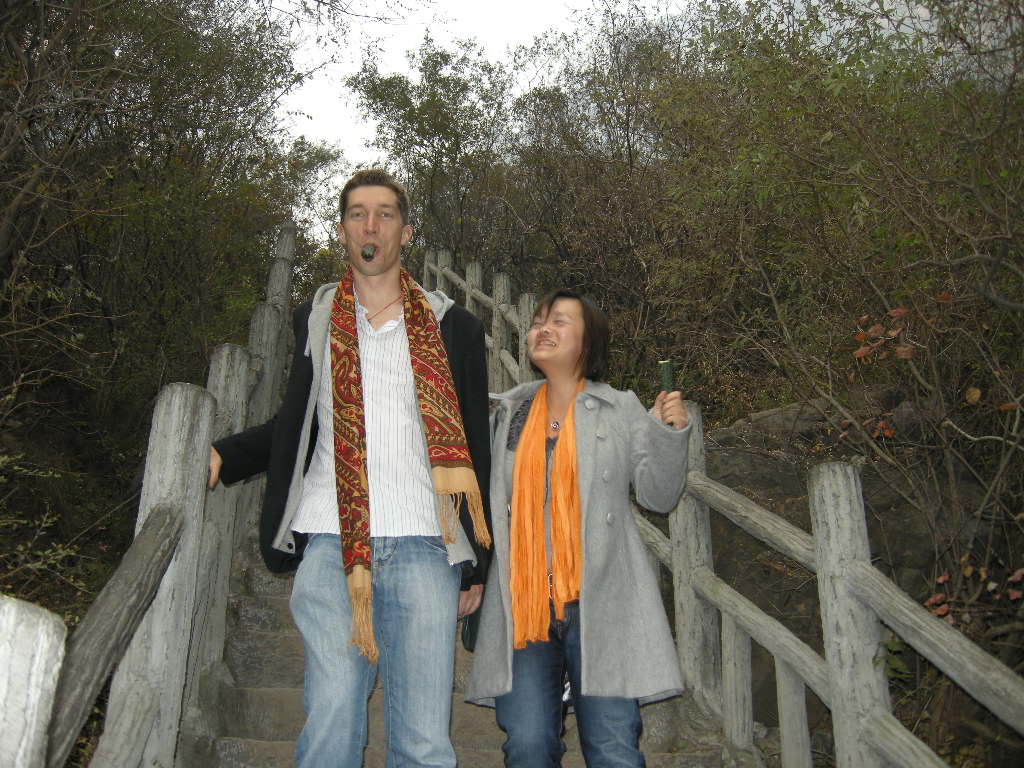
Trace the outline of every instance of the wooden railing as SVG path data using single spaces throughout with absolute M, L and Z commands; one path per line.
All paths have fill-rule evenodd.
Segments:
M 676 641 L 684 681 L 702 703 L 722 719 L 725 736 L 737 749 L 753 748 L 751 639 L 771 653 L 775 663 L 783 768 L 810 768 L 812 760 L 804 690 L 809 686 L 832 712 L 837 768 L 872 768 L 889 763 L 908 768 L 945 767 L 945 763 L 892 716 L 884 665 L 878 663 L 886 626 L 939 668 L 986 708 L 1024 735 L 1024 679 L 922 607 L 871 565 L 861 485 L 855 467 L 837 461 L 812 468 L 808 481 L 813 536 L 706 476 L 702 410 L 688 401 L 691 423 L 687 489 L 670 518 L 668 538 L 634 509 L 635 518 L 651 551 L 673 575 Z M 825 657 L 718 577 L 714 570 L 710 518 L 712 510 L 769 546 L 817 574 Z M 488 337 L 492 390 L 531 378 L 525 355 L 525 338 L 534 303 L 532 294 L 522 294 L 516 306 L 512 304 L 506 275 L 494 274 L 492 295 L 483 292 L 481 265 L 467 264 L 464 278 L 453 269 L 451 256 L 442 251 L 426 253 L 424 283 L 448 291 L 453 285 L 471 308 L 470 301 L 491 310 L 491 332 Z
M 36 606 L 0 596 L 0 768 L 61 768 L 104 681 L 116 666 L 103 735 L 91 767 L 186 766 L 191 744 L 212 735 L 204 682 L 222 678 L 227 575 L 236 542 L 254 530 L 262 481 L 208 495 L 203 491 L 210 440 L 268 419 L 275 409 L 286 372 L 289 293 L 294 224 L 283 227 L 265 301 L 254 313 L 248 350 L 225 344 L 214 351 L 208 390 L 184 383 L 165 386 L 155 409 L 135 543 L 65 646 L 62 619 Z M 809 768 L 812 764 L 804 691 L 809 686 L 832 712 L 838 768 L 871 768 L 888 763 L 915 768 L 945 764 L 892 716 L 883 666 L 876 663 L 886 625 L 1010 726 L 1024 735 L 1024 680 L 911 599 L 870 564 L 860 481 L 853 466 L 839 462 L 814 467 L 808 480 L 813 536 L 706 476 L 702 412 L 689 402 L 691 425 L 687 490 L 669 519 L 668 538 L 635 510 L 636 521 L 653 555 L 672 572 L 678 655 L 685 682 L 703 705 L 721 717 L 727 739 L 738 749 L 753 748 L 751 641 L 756 641 L 775 658 L 783 768 Z M 821 605 L 824 658 L 715 575 L 710 532 L 711 510 L 816 574 Z M 532 378 L 525 354 L 525 338 L 535 299 L 527 292 L 512 302 L 508 275 L 495 274 L 490 295 L 482 289 L 482 267 L 471 263 L 460 277 L 444 252 L 426 254 L 423 285 L 461 292 L 466 307 L 490 311 L 489 372 L 494 391 Z
M 456 298 L 461 297 L 466 308 L 477 314 L 480 307 L 486 308 L 491 314 L 490 333 L 484 333 L 488 351 L 488 369 L 489 385 L 492 391 L 500 392 L 515 384 L 531 380 L 533 376 L 527 361 L 526 338 L 537 298 L 533 293 L 521 293 L 516 303 L 512 302 L 510 276 L 504 273 L 494 273 L 492 280 L 492 295 L 483 291 L 481 264 L 473 261 L 467 265 L 464 276 L 460 276 L 452 267 L 452 254 L 443 250 L 426 250 L 424 254 L 423 284 L 425 288 L 439 290 L 451 296 L 453 285 L 458 291 Z
M 211 439 L 266 420 L 276 408 L 284 376 L 289 326 L 289 298 L 296 225 L 290 222 L 281 228 L 268 283 L 268 298 L 253 311 L 248 350 L 227 343 L 214 349 L 207 388 L 181 383 L 164 386 L 154 411 L 134 541 L 114 574 L 65 643 L 63 620 L 37 606 L 0 596 L 0 708 L 5 726 L 0 733 L 0 768 L 59 768 L 65 763 L 104 683 L 113 675 L 103 734 L 91 761 L 92 768 L 187 765 L 188 741 L 205 736 L 210 718 L 205 708 L 203 680 L 222 675 L 228 577 L 237 528 L 253 530 L 254 523 L 238 515 L 262 490 L 257 482 L 207 495 L 205 487 Z

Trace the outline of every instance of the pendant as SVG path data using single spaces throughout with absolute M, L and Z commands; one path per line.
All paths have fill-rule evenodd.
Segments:
M 561 425 L 558 420 L 552 420 L 550 424 L 550 429 L 556 432 L 560 430 Z

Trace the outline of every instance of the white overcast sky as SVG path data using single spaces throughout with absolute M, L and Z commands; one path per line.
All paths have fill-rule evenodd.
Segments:
M 379 52 L 379 65 L 382 71 L 407 72 L 406 52 L 418 48 L 427 30 L 437 43 L 446 43 L 454 39 L 475 38 L 491 60 L 505 59 L 508 49 L 532 42 L 536 36 L 550 29 L 569 30 L 577 13 L 590 7 L 590 0 L 516 0 L 512 2 L 495 2 L 491 0 L 435 0 L 407 12 L 403 20 L 388 24 L 361 21 L 353 24 L 347 40 L 347 52 L 339 55 L 339 61 L 322 67 L 312 79 L 286 98 L 283 105 L 286 110 L 302 112 L 309 116 L 292 118 L 292 133 L 339 145 L 352 165 L 365 165 L 377 160 L 377 153 L 365 146 L 374 137 L 374 125 L 360 115 L 357 102 L 344 88 L 344 79 L 359 69 L 364 48 L 374 44 Z M 303 51 L 300 66 L 312 68 L 328 60 L 332 52 L 319 49 L 311 33 Z

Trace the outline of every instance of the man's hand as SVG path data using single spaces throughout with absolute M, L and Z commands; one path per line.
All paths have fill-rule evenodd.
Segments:
M 459 600 L 458 618 L 462 618 L 478 609 L 482 600 L 483 584 L 473 584 L 468 589 L 460 591 Z
M 223 460 L 219 453 L 211 445 L 210 454 L 208 488 L 212 490 L 218 483 L 220 470 L 223 464 Z
M 667 393 L 663 391 L 658 394 L 652 409 L 652 414 L 663 423 L 672 425 L 677 429 L 684 429 L 688 424 L 688 416 L 680 391 L 675 391 Z

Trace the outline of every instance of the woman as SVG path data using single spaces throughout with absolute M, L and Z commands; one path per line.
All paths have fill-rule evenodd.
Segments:
M 545 379 L 518 386 L 501 396 L 493 418 L 491 500 L 496 561 L 490 571 L 466 700 L 495 706 L 498 724 L 506 733 L 505 766 L 558 766 L 565 748 L 560 738 L 564 673 L 568 676 L 583 753 L 588 768 L 642 766 L 639 704 L 679 694 L 682 689 L 676 654 L 653 571 L 630 510 L 629 490 L 632 483 L 639 505 L 665 513 L 675 506 L 685 483 L 687 415 L 679 392 L 660 393 L 649 413 L 632 392 L 621 392 L 601 382 L 607 360 L 608 322 L 591 300 L 564 289 L 544 297 L 534 314 L 527 345 L 531 364 Z

